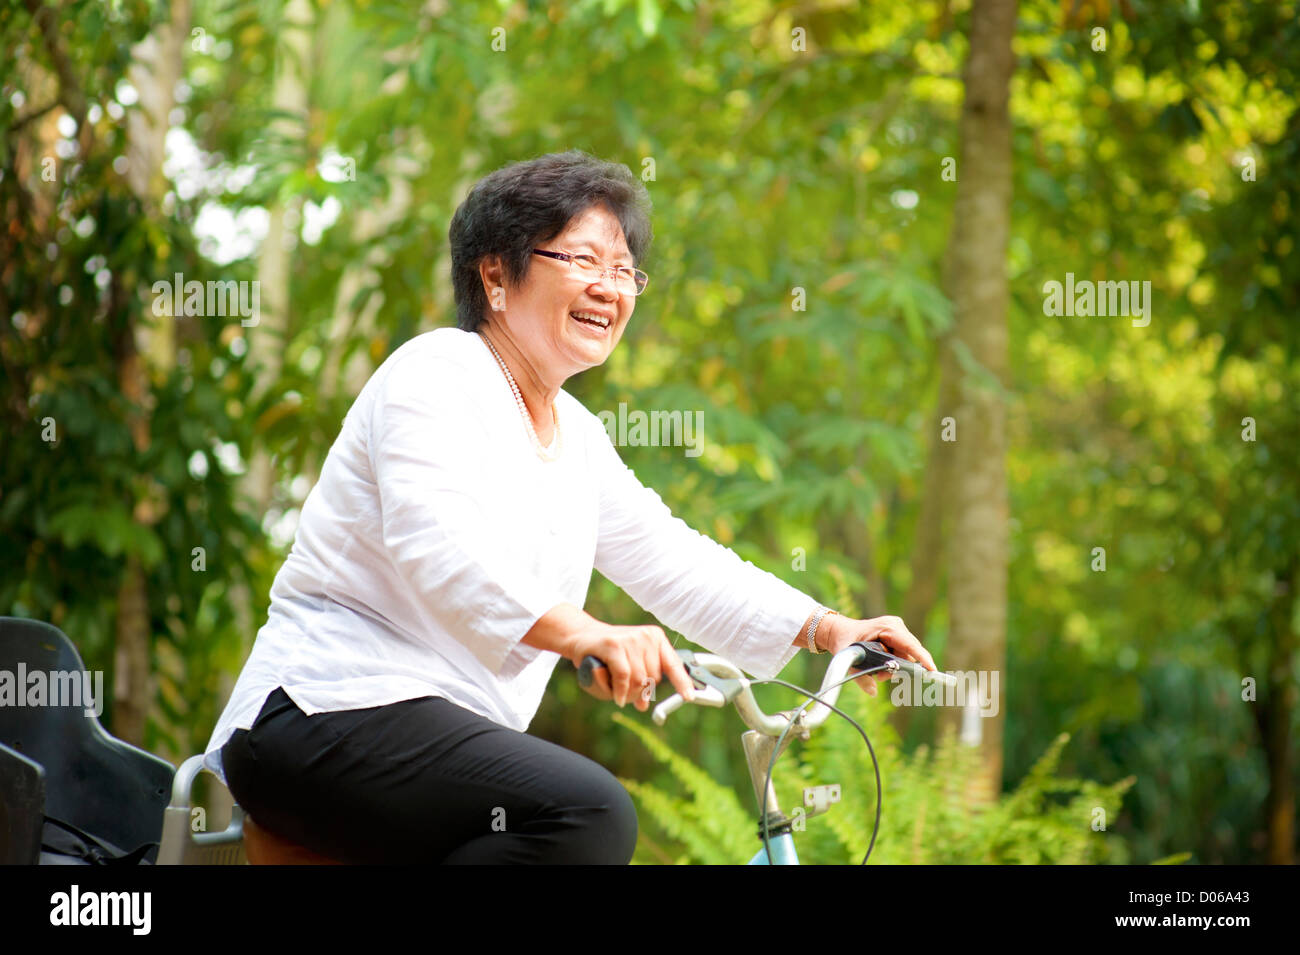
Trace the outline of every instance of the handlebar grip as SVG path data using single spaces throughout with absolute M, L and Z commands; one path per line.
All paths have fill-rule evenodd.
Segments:
M 581 687 L 588 688 L 593 684 L 595 670 L 599 668 L 604 668 L 607 666 L 598 658 L 588 654 L 581 662 L 577 672 L 577 679 Z
M 684 705 L 686 701 L 679 693 L 674 693 L 672 696 L 657 705 L 652 712 L 652 719 L 658 725 L 663 725 L 666 721 L 667 717 Z
M 890 662 L 899 670 L 907 671 L 924 679 L 933 680 L 946 685 L 958 685 L 959 681 L 954 675 L 938 670 L 930 671 L 914 661 L 906 660 L 887 651 L 880 641 L 858 642 L 850 645 L 861 649 L 861 658 L 853 664 L 853 668 L 864 668 L 871 663 Z
M 956 676 L 943 671 L 930 671 L 922 669 L 921 671 L 924 677 L 931 679 L 944 685 L 958 686 L 960 682 Z

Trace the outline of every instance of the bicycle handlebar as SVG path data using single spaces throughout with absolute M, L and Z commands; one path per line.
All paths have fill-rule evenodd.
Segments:
M 762 711 L 753 695 L 750 682 L 735 664 L 721 656 L 679 649 L 678 654 L 697 687 L 694 703 L 719 708 L 733 702 L 745 723 L 751 728 L 773 737 L 782 735 L 795 710 L 770 715 Z M 820 702 L 812 704 L 802 715 L 803 728 L 810 730 L 820 726 L 830 715 L 849 669 L 862 669 L 866 675 L 880 670 L 907 671 L 914 675 L 952 685 L 959 681 L 951 674 L 928 670 L 913 661 L 905 660 L 888 652 L 880 641 L 854 643 L 835 654 L 830 661 L 817 694 L 828 706 Z M 678 692 L 654 708 L 653 720 L 659 726 L 686 701 Z M 578 670 L 578 681 L 583 688 L 591 686 L 595 669 L 606 666 L 597 658 L 590 655 L 584 658 Z

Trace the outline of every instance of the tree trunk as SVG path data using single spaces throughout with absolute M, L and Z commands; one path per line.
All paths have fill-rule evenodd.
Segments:
M 127 570 L 119 590 L 115 635 L 113 735 L 143 748 L 148 709 L 152 700 L 152 682 L 150 678 L 150 634 L 147 591 L 144 573 L 135 557 L 127 560 Z
M 295 216 L 300 205 L 295 199 L 289 206 L 277 200 L 270 205 L 268 230 L 260 251 L 258 270 L 260 304 L 258 324 L 248 330 L 249 363 L 255 370 L 254 396 L 259 399 L 265 396 L 281 373 L 288 332 L 291 261 L 288 245 L 291 240 L 287 221 L 291 208 Z M 271 108 L 299 119 L 278 118 L 272 122 L 270 130 L 275 139 L 307 136 L 309 118 L 307 93 L 311 60 L 314 13 L 310 0 L 288 0 L 279 36 Z M 269 454 L 261 447 L 253 449 L 244 485 L 259 514 L 265 514 L 271 504 L 275 481 L 275 471 Z
M 1015 65 L 1011 45 L 1016 23 L 1017 0 L 975 0 L 971 14 L 970 50 L 964 73 L 965 96 L 960 123 L 961 151 L 953 226 L 949 244 L 950 284 L 955 314 L 955 338 L 1001 386 L 1006 382 L 1008 286 L 1006 267 L 1012 185 L 1011 129 L 1008 108 L 1010 78 Z M 967 371 L 958 379 L 951 538 L 948 545 L 950 637 L 946 658 L 946 668 L 1003 673 L 1005 661 L 1008 513 L 1005 467 L 1005 403 L 1000 390 Z M 1005 708 L 1000 699 L 996 716 L 979 720 L 981 769 L 968 783 L 968 796 L 979 801 L 994 800 L 1001 791 L 1002 742 Z M 962 713 L 955 707 L 940 711 L 940 730 L 958 730 Z
M 183 42 L 189 32 L 190 0 L 177 0 L 171 5 L 172 17 L 134 47 L 127 78 L 139 93 L 139 109 L 132 112 L 128 121 L 126 179 L 146 209 L 158 210 L 168 185 L 161 171 L 170 113 L 175 104 L 174 90 L 183 68 Z M 119 592 L 115 632 L 114 716 L 113 733 L 123 740 L 144 747 L 147 718 L 154 698 L 151 676 L 152 642 L 147 584 L 144 570 L 135 557 L 130 557 Z M 146 326 L 137 325 L 125 303 L 115 302 L 115 311 L 125 318 L 116 346 L 119 387 L 136 408 L 129 422 L 135 448 L 142 454 L 149 446 L 149 372 L 168 374 L 174 362 L 174 317 L 161 315 Z M 147 488 L 135 502 L 133 518 L 140 523 L 153 524 L 161 515 Z M 115 297 L 126 291 L 115 287 Z

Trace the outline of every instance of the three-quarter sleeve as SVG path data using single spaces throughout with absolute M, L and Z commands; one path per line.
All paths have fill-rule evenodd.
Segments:
M 500 675 L 507 658 L 541 616 L 566 598 L 528 572 L 500 526 L 487 520 L 491 484 L 483 473 L 482 443 L 490 432 L 464 384 L 465 371 L 458 363 L 413 355 L 394 364 L 368 408 L 368 455 L 379 495 L 383 544 L 395 568 L 430 616 L 494 674 Z
M 799 650 L 792 642 L 818 604 L 811 597 L 697 531 L 673 515 L 655 491 L 643 485 L 621 460 L 603 428 L 590 440 L 600 488 L 599 526 L 595 568 L 666 625 L 697 643 L 732 660 L 746 672 L 765 679 L 777 675 Z

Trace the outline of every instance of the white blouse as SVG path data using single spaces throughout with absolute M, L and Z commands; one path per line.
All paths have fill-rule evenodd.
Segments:
M 224 779 L 219 752 L 236 728 L 249 728 L 269 694 L 279 685 L 305 713 L 372 707 L 435 695 L 518 731 L 527 730 L 560 655 L 521 643 L 537 619 L 562 602 L 583 608 L 594 567 L 665 625 L 760 677 L 775 676 L 798 651 L 792 643 L 817 602 L 685 524 L 622 463 L 600 419 L 562 389 L 555 398 L 563 451 L 553 463 L 538 458 L 505 375 L 480 335 L 443 327 L 416 337 L 398 348 L 372 376 L 352 406 L 303 507 L 293 546 L 273 585 L 268 618 L 206 748 L 205 765 Z

